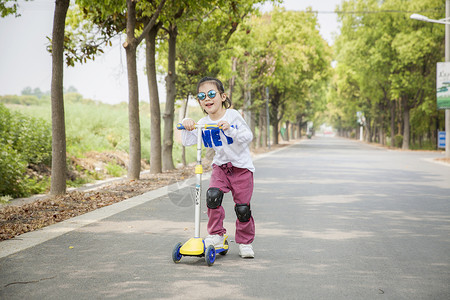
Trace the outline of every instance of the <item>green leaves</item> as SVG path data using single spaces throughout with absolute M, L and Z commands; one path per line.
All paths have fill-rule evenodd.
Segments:
M 393 0 L 380 1 L 370 0 L 350 0 L 342 3 L 340 11 L 353 13 L 338 13 L 339 17 L 342 21 L 341 34 L 336 41 L 335 46 L 337 63 L 335 83 L 337 87 L 336 96 L 330 101 L 337 107 L 346 107 L 340 112 L 341 124 L 354 124 L 355 117 L 354 112 L 358 110 L 364 110 L 369 126 L 382 128 L 385 133 L 389 125 L 385 117 L 390 101 L 397 101 L 401 98 L 408 99 L 404 104 L 403 110 L 412 109 L 411 127 L 414 135 L 416 129 L 433 126 L 436 122 L 423 117 L 414 117 L 414 114 L 421 114 L 425 107 L 429 113 L 435 98 L 434 91 L 435 81 L 435 64 L 443 59 L 443 48 L 444 26 L 411 20 L 409 16 L 412 12 L 423 13 L 433 18 L 443 18 L 436 13 L 443 11 L 442 4 L 431 0 L 413 0 L 409 1 Z M 401 121 L 401 115 L 393 116 Z M 430 104 L 422 105 L 426 102 Z
M 51 130 L 50 125 L 43 120 L 27 117 L 18 113 L 14 113 L 10 111 L 2 104 L 0 104 L 0 196 L 5 195 L 16 197 L 28 195 L 31 191 L 30 179 L 26 175 L 27 166 L 31 164 L 36 165 L 41 164 L 50 165 L 51 161 Z
M 0 15 L 2 18 L 12 14 L 13 15 L 16 17 L 20 17 L 20 13 L 18 11 L 19 6 L 18 1 L 19 0 L 0 0 Z M 28 1 L 30 0 L 26 0 L 24 1 Z
M 275 105 L 281 109 L 286 108 L 280 115 L 284 113 L 285 118 L 295 122 L 299 115 L 309 115 L 312 119 L 314 109 L 321 107 L 319 99 L 326 100 L 321 93 L 322 89 L 330 75 L 331 51 L 327 44 L 320 35 L 317 29 L 317 18 L 315 14 L 302 12 L 288 11 L 281 9 L 275 9 L 271 12 L 258 17 L 254 16 L 245 22 L 230 40 L 231 50 L 224 53 L 228 64 L 233 57 L 238 59 L 237 77 L 239 90 L 245 90 L 245 84 L 249 85 L 256 96 L 252 99 L 265 98 L 265 93 L 260 93 L 266 86 L 270 86 L 273 99 L 275 94 L 280 93 L 271 103 L 273 109 Z M 250 66 L 251 83 L 241 82 L 245 75 L 245 65 Z M 235 102 L 239 105 L 242 99 L 236 98 Z M 316 102 L 318 106 L 313 107 Z
M 89 60 L 95 60 L 96 56 L 100 55 L 104 52 L 103 48 L 111 45 L 111 39 L 125 30 L 126 26 L 126 10 L 125 1 L 118 0 L 100 1 L 77 0 L 75 5 L 72 5 L 68 11 L 66 19 L 66 25 L 64 41 L 64 52 L 66 65 L 74 67 L 76 63 L 85 63 Z M 49 41 L 47 48 L 48 52 L 52 52 L 51 45 L 51 39 L 47 37 Z

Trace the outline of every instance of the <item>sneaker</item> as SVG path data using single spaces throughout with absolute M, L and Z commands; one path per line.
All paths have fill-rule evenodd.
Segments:
M 212 245 L 216 248 L 220 248 L 223 247 L 224 240 L 224 236 L 216 235 L 208 235 L 204 240 L 205 248 L 208 248 L 208 246 Z
M 253 248 L 251 244 L 239 244 L 239 255 L 243 258 L 254 258 L 254 253 Z

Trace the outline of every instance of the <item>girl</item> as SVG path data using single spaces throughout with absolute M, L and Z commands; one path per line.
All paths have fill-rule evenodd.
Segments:
M 222 82 L 216 78 L 204 77 L 199 82 L 197 88 L 197 99 L 202 109 L 207 115 L 198 121 L 198 124 L 218 124 L 221 129 L 204 129 L 202 135 L 204 146 L 215 149 L 215 154 L 212 164 L 212 173 L 209 188 L 206 194 L 206 200 L 209 220 L 207 228 L 209 235 L 204 239 L 205 247 L 212 245 L 219 247 L 223 245 L 224 237 L 226 230 L 223 226 L 225 215 L 224 209 L 221 205 L 224 193 L 231 191 L 235 205 L 235 211 L 237 216 L 235 241 L 239 244 L 239 255 L 244 258 L 254 258 L 252 243 L 255 235 L 255 226 L 250 207 L 250 202 L 253 190 L 253 173 L 255 169 L 252 162 L 249 148 L 249 144 L 253 138 L 252 132 L 238 111 L 231 109 L 231 100 L 226 96 Z M 186 130 L 182 131 L 182 141 L 184 146 L 189 146 L 197 143 L 197 131 L 195 131 L 195 121 L 187 117 L 182 123 Z

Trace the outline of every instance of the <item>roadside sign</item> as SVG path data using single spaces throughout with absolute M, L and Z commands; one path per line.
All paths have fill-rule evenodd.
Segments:
M 444 131 L 438 131 L 438 148 L 445 148 L 446 140 L 446 132 Z
M 450 109 L 450 62 L 437 62 L 436 81 L 436 89 L 437 105 L 437 109 Z

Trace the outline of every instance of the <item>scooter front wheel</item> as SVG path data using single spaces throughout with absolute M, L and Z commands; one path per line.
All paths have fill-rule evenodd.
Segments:
M 211 245 L 206 249 L 205 254 L 205 259 L 208 266 L 212 266 L 213 265 L 215 261 L 216 253 L 214 246 Z
M 178 243 L 177 243 L 173 250 L 172 254 L 172 258 L 175 263 L 177 263 L 181 260 L 182 256 L 180 253 L 180 250 L 182 246 L 182 243 L 180 242 Z

